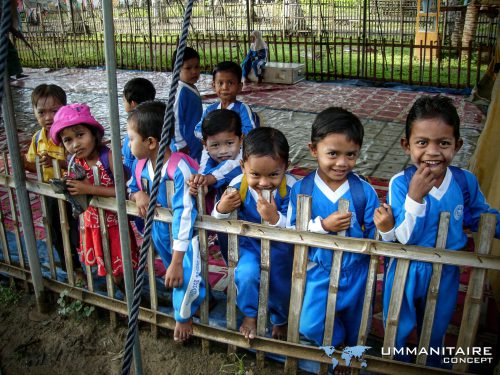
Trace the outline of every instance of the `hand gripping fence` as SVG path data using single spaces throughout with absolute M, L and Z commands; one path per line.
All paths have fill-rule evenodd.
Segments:
M 185 11 L 182 30 L 177 51 L 168 101 L 164 118 L 158 155 L 150 197 L 146 220 L 144 235 L 144 241 L 141 247 L 140 254 L 139 264 L 136 277 L 136 285 L 134 291 L 133 302 L 129 317 L 128 330 L 122 366 L 122 375 L 129 375 L 133 353 L 133 348 L 137 333 L 137 326 L 138 322 L 139 308 L 144 280 L 146 262 L 151 241 L 151 237 L 153 218 L 157 201 L 161 172 L 164 160 L 164 156 L 173 134 L 174 128 L 174 117 L 173 108 L 183 59 L 194 0 L 188 0 Z
M 3 100 L 4 88 L 4 76 L 6 72 L 7 68 L 7 60 L 8 44 L 7 40 L 8 38 L 8 34 L 11 24 L 11 0 L 3 0 L 2 3 L 1 15 L 0 28 L 0 106 Z

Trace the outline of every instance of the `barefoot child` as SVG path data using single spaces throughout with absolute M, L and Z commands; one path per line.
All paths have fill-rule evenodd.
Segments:
M 284 227 L 286 223 L 286 215 L 291 187 L 296 181 L 294 177 L 285 173 L 289 164 L 289 145 L 283 133 L 276 129 L 265 127 L 252 130 L 243 141 L 243 158 L 241 162 L 243 173 L 231 181 L 230 186 L 239 190 L 231 193 L 225 192 L 215 207 L 212 215 L 217 218 L 227 218 L 232 211 L 238 208 L 238 219 L 258 223 L 263 220 L 273 226 Z M 260 240 L 241 236 L 239 240 L 239 260 L 235 273 L 235 281 L 237 288 L 237 304 L 244 317 L 239 331 L 247 338 L 251 339 L 255 337 L 258 308 L 258 300 L 260 277 Z M 271 266 L 269 289 L 269 302 L 270 320 L 273 325 L 272 337 L 276 339 L 286 339 L 293 256 L 293 245 L 279 242 L 271 242 L 270 262 Z M 267 202 L 262 196 L 262 190 L 271 190 L 272 202 Z
M 43 174 L 43 181 L 48 182 L 54 175 L 52 164 L 53 159 L 58 160 L 59 166 L 63 169 L 67 168 L 66 155 L 66 151 L 62 145 L 57 145 L 49 138 L 49 132 L 53 124 L 55 114 L 62 106 L 66 105 L 66 94 L 62 88 L 53 84 L 41 84 L 34 89 L 31 96 L 32 105 L 35 116 L 41 128 L 33 135 L 31 144 L 25 158 L 24 168 L 32 172 L 36 172 L 35 156 L 39 156 Z M 59 212 L 58 199 L 47 197 L 47 218 L 51 231 L 51 235 L 54 247 L 59 257 L 61 263 L 62 269 L 66 271 L 66 266 L 60 220 Z M 66 203 L 66 207 L 69 230 L 69 236 L 74 269 L 77 275 L 77 279 L 83 279 L 83 272 L 78 257 L 77 250 L 79 246 L 79 232 L 78 221 L 70 214 L 71 210 L 69 203 Z
M 467 241 L 464 226 L 477 231 L 481 213 L 492 213 L 497 215 L 496 238 L 500 238 L 500 213 L 488 205 L 479 187 L 477 179 L 472 173 L 450 165 L 463 143 L 460 137 L 460 120 L 457 112 L 450 99 L 442 96 L 423 96 L 416 101 L 410 110 L 406 122 L 406 137 L 401 140 L 401 145 L 405 153 L 410 156 L 413 166 L 395 175 L 390 181 L 388 199 L 389 207 L 384 208 L 377 215 L 377 224 L 384 240 L 396 239 L 403 244 L 435 247 L 439 223 L 440 213 L 446 211 L 451 213 L 446 249 L 459 250 L 464 248 Z M 407 278 L 396 338 L 395 349 L 405 347 L 407 339 L 414 328 L 421 324 L 425 310 L 425 304 L 433 267 L 431 263 L 411 261 Z M 441 348 L 448 325 L 455 310 L 459 285 L 459 267 L 454 265 L 443 265 L 438 298 L 429 347 L 436 349 Z M 384 324 L 387 317 L 397 260 L 391 258 L 386 265 L 385 284 L 383 298 Z M 441 366 L 441 357 L 433 354 L 428 356 L 427 364 L 433 366 Z M 409 361 L 411 357 L 404 355 L 396 355 L 397 359 Z
M 155 248 L 167 269 L 165 277 L 165 284 L 167 288 L 173 288 L 173 302 L 176 323 L 174 333 L 174 341 L 186 341 L 192 334 L 192 316 L 198 309 L 204 299 L 205 293 L 204 283 L 201 277 L 201 261 L 199 251 L 198 237 L 194 233 L 194 223 L 197 215 L 197 211 L 194 198 L 189 192 L 188 182 L 192 174 L 196 173 L 195 164 L 188 156 L 182 153 L 172 153 L 168 148 L 165 156 L 157 202 L 159 206 L 172 208 L 173 213 L 172 232 L 173 239 L 171 248 L 171 242 L 168 223 L 153 221 L 152 237 Z M 148 208 L 150 191 L 154 177 L 165 110 L 165 104 L 157 101 L 151 101 L 140 104 L 129 116 L 127 123 L 127 130 L 130 140 L 130 147 L 132 152 L 137 159 L 147 159 L 147 163 L 139 170 L 134 170 L 139 162 L 135 161 L 131 180 L 127 183 L 131 200 L 136 202 L 140 215 L 145 217 Z M 172 180 L 175 186 L 175 190 L 171 206 L 167 203 L 166 187 L 167 180 Z
M 55 116 L 53 125 L 50 130 L 50 136 L 55 145 L 63 144 L 69 154 L 74 155 L 74 163 L 81 166 L 85 171 L 86 176 L 84 180 L 68 179 L 66 184 L 71 195 L 79 195 L 83 194 L 107 197 L 115 197 L 111 151 L 101 143 L 104 133 L 104 129 L 91 114 L 89 107 L 84 104 L 73 104 L 62 107 Z M 98 276 L 106 276 L 100 227 L 97 208 L 89 206 L 84 213 L 84 221 L 85 225 L 84 238 L 80 238 L 80 258 L 89 266 L 97 265 Z M 111 262 L 114 283 L 123 291 L 124 289 L 123 280 L 122 249 L 120 244 L 117 213 L 105 211 L 105 215 L 109 239 Z M 137 246 L 135 240 L 131 235 L 131 256 L 134 268 L 137 264 Z M 93 165 L 98 167 L 101 182 L 101 186 L 94 186 Z
M 312 156 L 318 161 L 318 169 L 295 184 L 291 192 L 287 226 L 293 228 L 296 223 L 297 195 L 302 194 L 310 195 L 312 199 L 311 219 L 308 226 L 309 231 L 319 233 L 336 235 L 343 230 L 348 237 L 373 238 L 375 230 L 373 221 L 374 209 L 379 205 L 377 195 L 371 186 L 352 172 L 358 158 L 363 141 L 364 129 L 359 119 L 349 111 L 336 107 L 331 107 L 318 114 L 312 126 L 310 149 Z M 335 316 L 334 328 L 331 345 L 338 346 L 342 344 L 352 346 L 357 344 L 370 256 L 354 253 L 344 252 L 342 259 Z M 319 346 L 323 345 L 327 302 L 333 256 L 333 251 L 310 247 L 305 290 L 299 328 L 300 333 Z M 338 213 L 339 198 L 347 199 L 349 203 L 349 213 Z

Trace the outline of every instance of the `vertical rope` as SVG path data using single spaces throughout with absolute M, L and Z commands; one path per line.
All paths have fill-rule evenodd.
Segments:
M 2 7 L 0 25 L 0 106 L 3 98 L 4 91 L 4 87 L 3 82 L 7 67 L 8 40 L 8 33 L 11 26 L 12 17 L 11 16 L 11 0 L 2 0 Z
M 189 0 L 185 10 L 182 30 L 176 56 L 169 96 L 165 114 L 157 160 L 146 219 L 144 235 L 144 241 L 141 247 L 140 255 L 132 306 L 129 319 L 128 330 L 122 366 L 122 375 L 129 375 L 132 360 L 134 343 L 137 335 L 137 331 L 139 308 L 144 280 L 146 263 L 151 240 L 152 225 L 156 205 L 159 186 L 165 153 L 172 137 L 174 129 L 174 117 L 173 108 L 186 44 L 194 0 Z

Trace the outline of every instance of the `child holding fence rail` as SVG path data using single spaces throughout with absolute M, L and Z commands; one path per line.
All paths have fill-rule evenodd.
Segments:
M 286 173 L 289 163 L 289 145 L 283 133 L 276 129 L 265 127 L 251 130 L 243 142 L 243 158 L 241 162 L 242 174 L 231 181 L 229 185 L 238 191 L 225 192 L 215 206 L 212 215 L 217 218 L 227 218 L 233 210 L 238 209 L 238 219 L 258 223 L 263 220 L 273 226 L 285 227 L 290 190 L 296 181 L 294 177 Z M 237 288 L 237 306 L 245 316 L 239 330 L 247 339 L 255 338 L 258 307 L 258 300 L 260 280 L 260 240 L 241 236 L 239 240 L 239 261 L 235 271 L 235 281 Z M 286 339 L 293 256 L 293 245 L 272 241 L 270 256 L 269 306 L 271 323 L 273 324 L 272 337 L 278 339 Z M 271 190 L 271 202 L 266 201 L 261 194 L 263 190 Z
M 311 219 L 307 229 L 312 232 L 336 235 L 344 231 L 347 237 L 374 238 L 375 229 L 373 220 L 374 210 L 380 205 L 375 191 L 367 182 L 352 172 L 360 153 L 363 140 L 364 130 L 360 120 L 349 111 L 336 107 L 331 107 L 318 114 L 312 126 L 310 149 L 312 156 L 318 161 L 318 169 L 296 183 L 291 193 L 287 227 L 295 228 L 297 209 L 297 198 L 299 194 L 304 194 L 312 197 Z M 348 252 L 344 252 L 342 258 L 333 332 L 331 345 L 336 346 L 343 345 L 353 346 L 357 344 L 370 257 L 366 255 Z M 330 276 L 334 251 L 317 248 L 309 248 L 305 291 L 300 320 L 300 333 L 317 345 L 323 345 Z M 342 198 L 349 201 L 349 213 L 339 213 L 339 200 Z
M 157 204 L 162 207 L 169 207 L 173 210 L 172 235 L 172 245 L 167 222 L 153 221 L 152 237 L 155 248 L 167 269 L 165 276 L 165 286 L 173 289 L 173 301 L 176 324 L 174 331 L 174 340 L 183 342 L 193 334 L 192 323 L 192 317 L 199 308 L 205 296 L 205 289 L 203 280 L 201 276 L 201 263 L 198 238 L 194 233 L 194 225 L 197 215 L 197 211 L 194 198 L 189 192 L 188 182 L 191 176 L 197 172 L 198 164 L 183 152 L 173 152 L 168 148 L 166 152 L 159 187 Z M 141 217 L 146 217 L 157 160 L 166 104 L 156 101 L 149 101 L 141 104 L 128 115 L 127 130 L 130 140 L 130 148 L 136 158 L 148 160 L 143 165 L 137 160 L 134 164 L 131 180 L 127 183 L 130 200 L 135 201 Z M 174 192 L 171 205 L 167 199 L 167 181 L 174 181 Z
M 207 115 L 203 121 L 202 126 L 203 144 L 209 156 L 204 168 L 199 170 L 199 174 L 191 176 L 190 183 L 190 190 L 192 195 L 197 195 L 199 186 L 207 186 L 209 190 L 206 196 L 206 202 L 207 212 L 212 212 L 214 201 L 218 201 L 229 184 L 234 178 L 241 174 L 241 170 L 240 161 L 242 157 L 241 151 L 241 147 L 243 139 L 241 120 L 239 115 L 233 111 L 225 109 L 217 109 Z M 227 247 L 227 234 L 218 232 L 217 235 L 221 253 L 225 261 L 228 262 Z
M 94 195 L 106 197 L 115 197 L 115 191 L 113 175 L 114 168 L 112 163 L 111 150 L 101 143 L 104 132 L 104 128 L 91 114 L 89 107 L 84 104 L 73 104 L 61 107 L 54 117 L 54 122 L 50 130 L 50 136 L 55 145 L 63 144 L 69 154 L 73 155 L 72 160 L 84 173 L 83 179 L 67 178 L 66 183 L 67 189 L 71 195 Z M 97 208 L 89 206 L 84 213 L 84 222 L 85 226 L 84 237 L 80 238 L 80 257 L 84 263 L 91 266 L 96 265 L 99 277 L 106 275 L 100 227 Z M 105 211 L 105 217 L 109 238 L 110 257 L 114 283 L 123 291 L 124 290 L 123 277 L 122 250 L 120 242 L 117 213 Z M 137 266 L 137 247 L 135 238 L 131 235 L 131 255 L 133 266 Z M 101 186 L 94 186 L 94 176 L 92 167 L 98 167 Z M 68 166 L 69 172 L 73 170 Z
M 49 132 L 53 124 L 55 115 L 59 109 L 67 104 L 67 99 L 65 91 L 60 87 L 54 84 L 41 84 L 34 89 L 31 95 L 31 100 L 34 113 L 37 120 L 41 128 L 34 134 L 28 151 L 25 157 L 24 167 L 29 171 L 36 172 L 36 157 L 40 157 L 40 162 L 42 169 L 42 177 L 44 182 L 48 182 L 52 178 L 54 178 L 54 174 L 52 161 L 56 159 L 63 170 L 67 167 L 66 154 L 64 146 L 55 144 L 49 137 Z M 66 266 L 58 203 L 58 199 L 47 196 L 47 218 L 51 231 L 51 235 L 54 247 L 60 260 L 62 269 L 66 271 Z M 83 280 L 84 276 L 82 268 L 78 258 L 77 250 L 79 246 L 79 234 L 78 221 L 70 214 L 71 210 L 69 203 L 66 204 L 68 214 L 67 216 L 69 231 L 69 237 L 74 268 L 77 276 L 77 280 Z
M 496 237 L 500 238 L 500 213 L 488 205 L 479 187 L 477 179 L 472 173 L 450 165 L 463 143 L 460 137 L 460 119 L 451 99 L 443 96 L 423 96 L 414 103 L 406 120 L 406 137 L 401 140 L 401 145 L 405 153 L 411 157 L 412 166 L 392 177 L 389 187 L 388 200 L 389 205 L 382 206 L 375 214 L 375 220 L 384 240 L 396 240 L 403 244 L 435 247 L 441 212 L 447 211 L 451 214 L 446 245 L 446 249 L 459 250 L 466 246 L 467 238 L 463 226 L 477 232 L 480 216 L 483 212 L 497 214 Z M 408 338 L 413 329 L 421 326 L 424 316 L 427 293 L 431 278 L 433 267 L 431 263 L 411 261 L 408 273 L 400 314 L 395 347 L 399 349 L 405 347 Z M 459 284 L 459 266 L 443 265 L 439 294 L 436 307 L 430 341 L 430 348 L 442 348 L 447 328 L 456 306 Z M 397 261 L 390 258 L 386 264 L 383 300 L 384 322 L 387 318 Z M 441 357 L 433 354 L 428 356 L 427 364 L 433 366 L 441 366 Z M 410 356 L 397 354 L 394 358 L 410 362 Z

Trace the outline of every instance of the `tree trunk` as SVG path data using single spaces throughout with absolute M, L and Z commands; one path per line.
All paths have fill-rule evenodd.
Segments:
M 466 13 L 463 33 L 462 38 L 462 47 L 466 49 L 471 41 L 473 43 L 477 27 L 479 12 L 480 4 L 480 0 L 473 0 L 468 4 Z

